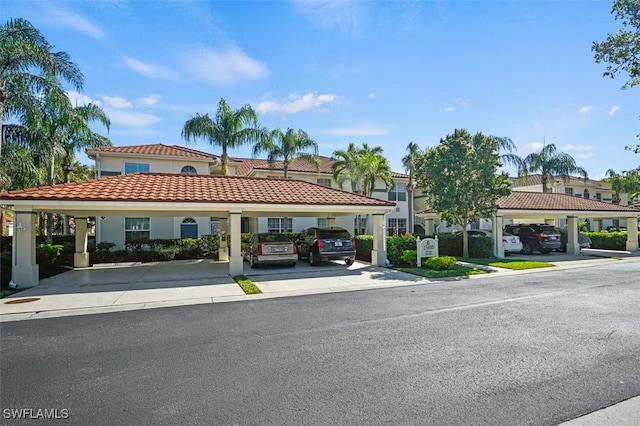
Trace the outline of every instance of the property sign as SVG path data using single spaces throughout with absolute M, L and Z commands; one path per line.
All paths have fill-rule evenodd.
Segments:
M 418 237 L 416 242 L 417 246 L 417 266 L 420 267 L 421 265 L 421 258 L 432 257 L 436 257 L 439 255 L 438 244 L 438 240 L 437 236 L 434 238 L 426 238 L 422 240 Z

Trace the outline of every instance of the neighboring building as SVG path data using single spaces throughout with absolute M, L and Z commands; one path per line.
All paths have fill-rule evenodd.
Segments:
M 140 172 L 153 172 L 199 174 L 219 174 L 221 164 L 219 156 L 176 145 L 153 144 L 120 147 L 90 148 L 86 150 L 88 156 L 96 162 L 97 177 L 101 177 Z M 219 217 L 110 217 L 106 215 L 97 218 L 96 233 L 97 241 L 110 241 L 122 248 L 127 241 L 141 237 L 156 238 L 177 238 L 198 237 L 204 234 L 218 234 L 219 229 Z M 354 234 L 372 234 L 372 222 L 370 217 L 340 216 L 335 218 L 313 217 L 293 217 L 279 216 L 254 218 L 246 217 L 241 218 L 241 232 L 297 232 L 312 226 L 327 226 L 330 222 L 345 228 Z M 402 234 L 407 232 L 408 214 L 408 202 L 406 189 L 408 174 L 392 173 L 394 184 L 388 192 L 381 181 L 376 186 L 371 197 L 396 202 L 396 209 L 386 216 L 387 234 Z M 296 160 L 289 166 L 288 177 L 338 189 L 339 185 L 333 181 L 332 167 L 334 160 L 328 157 L 319 156 L 321 167 L 319 174 L 314 165 L 302 160 Z M 228 175 L 283 178 L 283 168 L 281 160 L 271 168 L 267 160 L 231 157 L 228 164 Z M 343 189 L 349 191 L 351 186 L 348 182 Z

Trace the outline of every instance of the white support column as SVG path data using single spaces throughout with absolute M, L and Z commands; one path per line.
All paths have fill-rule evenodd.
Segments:
M 88 267 L 90 262 L 89 261 L 89 254 L 87 250 L 87 217 L 75 217 L 75 242 L 74 265 L 75 268 Z
M 627 220 L 627 224 L 628 236 L 626 246 L 627 251 L 635 251 L 639 250 L 638 233 L 638 217 L 628 217 Z
M 429 236 L 433 236 L 434 234 L 434 219 L 425 219 L 425 235 Z
M 503 216 L 499 215 L 494 215 L 492 222 L 493 246 L 493 255 L 497 258 L 505 258 L 504 247 L 502 243 L 503 233 L 503 226 L 504 220 Z
M 231 276 L 234 276 L 243 274 L 243 259 L 241 253 L 241 212 L 235 212 L 231 211 L 229 216 L 230 228 L 229 236 L 230 236 L 229 272 Z
M 386 266 L 387 261 L 386 242 L 386 237 L 385 214 L 373 214 L 373 231 L 374 229 L 373 249 L 371 255 L 371 261 L 372 265 L 381 266 Z
M 30 211 L 14 211 L 14 224 L 12 276 L 10 286 L 13 288 L 26 288 L 36 286 L 39 282 L 39 269 L 36 260 L 36 241 L 35 237 L 36 225 L 36 212 Z
M 335 225 L 335 217 L 327 217 L 327 226 L 330 227 L 334 227 Z
M 601 230 L 602 226 L 602 220 L 600 219 L 593 219 L 592 222 L 592 229 L 590 229 L 594 232 L 598 232 Z
M 229 261 L 228 236 L 228 217 L 220 217 L 219 222 L 220 220 L 220 236 L 219 259 L 221 261 Z
M 570 255 L 575 255 L 580 253 L 580 247 L 578 241 L 578 216 L 567 216 L 568 239 L 566 249 L 566 253 Z

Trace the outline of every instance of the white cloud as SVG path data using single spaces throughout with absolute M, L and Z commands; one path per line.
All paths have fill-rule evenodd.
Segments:
M 112 122 L 112 126 L 115 124 L 130 127 L 146 127 L 157 123 L 161 121 L 161 118 L 152 114 L 135 112 L 131 110 L 127 111 L 123 111 L 119 109 L 105 108 L 105 111 Z
M 579 152 L 590 151 L 594 148 L 593 147 L 585 145 L 580 145 L 568 144 L 564 146 L 563 150 L 566 151 L 574 151 Z
M 587 113 L 591 111 L 593 109 L 589 106 L 585 106 L 581 108 L 580 108 L 579 112 L 582 113 Z
M 459 98 L 457 98 L 453 101 L 459 104 L 461 106 L 465 108 L 466 108 L 470 105 L 470 101 L 465 99 Z
M 74 107 L 80 106 L 84 106 L 91 103 L 100 106 L 102 105 L 102 102 L 98 100 L 94 100 L 87 96 L 78 92 L 74 91 L 70 91 L 66 93 Z
M 327 1 L 321 0 L 310 1 L 308 0 L 299 0 L 294 2 L 295 10 L 317 26 L 323 28 L 337 28 L 345 32 L 358 33 L 360 32 L 367 15 L 366 10 L 366 2 L 356 2 L 331 0 Z
M 250 57 L 241 50 L 237 48 L 232 48 L 222 51 L 217 51 L 201 47 L 192 50 L 181 58 L 182 61 L 189 73 L 203 82 L 216 86 L 232 86 L 245 81 L 252 81 L 261 80 L 267 78 L 269 74 L 268 69 L 266 65 Z
M 55 7 L 51 7 L 50 4 L 43 3 L 44 10 L 43 13 L 49 15 L 52 19 L 50 21 L 55 25 L 59 27 L 69 27 L 79 32 L 87 35 L 93 38 L 101 40 L 105 40 L 107 37 L 106 33 L 99 27 L 95 25 L 85 18 L 71 11 Z
M 518 146 L 518 151 L 531 152 L 537 152 L 541 151 L 544 146 L 544 144 L 540 142 L 532 142 L 532 143 L 521 145 Z
M 105 104 L 106 105 L 115 108 L 120 109 L 129 108 L 133 108 L 133 104 L 125 99 L 126 98 L 118 97 L 112 97 L 104 95 L 102 98 Z
M 179 78 L 178 74 L 171 70 L 165 67 L 159 66 L 155 66 L 141 62 L 133 58 L 128 57 L 123 59 L 126 66 L 142 75 L 150 78 L 159 79 L 178 80 Z
M 153 106 L 157 104 L 162 97 L 160 95 L 156 94 L 151 94 L 150 96 L 136 100 L 136 104 L 139 106 Z
M 336 95 L 331 94 L 317 95 L 309 93 L 301 97 L 294 93 L 291 93 L 285 103 L 269 102 L 261 102 L 257 105 L 256 110 L 259 114 L 279 113 L 280 114 L 292 114 L 307 110 L 318 109 L 324 105 L 335 101 Z
M 575 157 L 575 159 L 580 160 L 585 160 L 590 159 L 595 157 L 597 155 L 594 153 L 580 153 L 582 154 L 577 154 Z
M 371 93 L 367 96 L 371 99 L 374 99 L 375 98 L 375 94 L 373 93 Z
M 452 106 L 448 107 L 445 110 L 445 112 L 451 112 L 455 111 L 454 107 Z
M 620 107 L 614 105 L 608 113 L 609 116 L 612 117 L 620 110 Z

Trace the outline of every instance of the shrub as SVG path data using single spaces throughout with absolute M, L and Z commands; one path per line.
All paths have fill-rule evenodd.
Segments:
M 417 265 L 417 250 L 404 250 L 402 256 L 403 263 L 404 263 L 408 264 L 413 267 Z
M 390 262 L 391 263 L 397 266 L 405 264 L 402 259 L 403 252 L 406 250 L 416 250 L 416 239 L 412 237 L 393 236 L 391 237 L 387 237 L 387 256 Z
M 356 259 L 361 260 L 367 262 L 371 262 L 371 253 L 373 249 L 373 235 L 358 235 L 354 237 L 356 241 Z
M 96 246 L 96 250 L 99 251 L 110 251 L 116 244 L 112 242 L 104 241 L 103 242 L 97 243 Z
M 436 257 L 431 257 L 426 260 L 424 264 L 425 268 L 429 269 L 438 270 L 448 270 L 453 268 L 457 261 L 456 257 L 450 256 L 440 256 Z
M 599 249 L 620 250 L 626 250 L 627 232 L 613 232 L 602 231 L 598 232 L 589 232 L 585 233 L 592 240 L 591 248 Z

